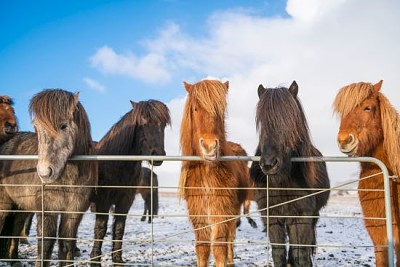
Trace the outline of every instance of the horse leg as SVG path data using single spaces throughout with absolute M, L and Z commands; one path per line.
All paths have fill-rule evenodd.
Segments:
M 250 209 L 251 201 L 248 199 L 244 201 L 243 206 L 243 214 L 245 215 L 248 222 L 251 226 L 253 228 L 257 228 L 257 223 L 251 218 L 249 212 L 250 214 Z
M 236 232 L 236 228 L 235 221 L 233 220 L 228 222 L 229 226 L 228 238 L 227 239 L 228 243 L 227 260 L 227 264 L 230 266 L 234 266 L 234 243 Z
M 32 224 L 34 213 L 31 213 L 26 217 L 23 228 L 20 234 L 21 237 L 20 240 L 21 243 L 28 244 L 29 242 L 27 237 L 28 237 L 30 233 L 30 229 Z
M 385 247 L 387 244 L 386 227 L 385 222 L 378 220 L 365 220 L 365 225 L 371 239 L 374 245 L 375 258 L 377 267 L 381 267 L 388 266 L 388 251 L 387 247 Z
M 58 259 L 60 259 L 59 266 L 63 266 L 73 264 L 74 256 L 75 255 L 76 241 L 78 228 L 84 214 L 73 213 L 69 214 L 65 213 L 61 215 L 59 227 L 59 235 L 58 244 L 59 244 Z
M 133 202 L 133 198 L 128 196 L 125 198 L 121 198 L 122 200 L 115 204 L 115 214 L 124 214 L 126 215 L 114 215 L 113 230 L 112 255 L 112 259 L 114 266 L 123 266 L 122 264 L 118 265 L 118 263 L 125 263 L 122 259 L 122 241 L 124 234 L 126 219 L 126 217 Z
M 286 233 L 284 224 L 276 219 L 270 218 L 269 227 L 268 231 L 272 249 L 272 256 L 274 264 L 275 267 L 286 267 L 287 263 L 286 254 L 287 252 L 285 243 Z M 264 226 L 267 227 L 267 225 Z
M 11 240 L 11 244 L 9 250 L 9 258 L 14 260 L 12 266 L 18 266 L 21 264 L 17 261 L 19 258 L 19 249 L 20 235 L 23 233 L 25 222 L 33 213 L 18 212 L 13 215 L 14 216 L 14 220 L 12 230 L 12 234 L 13 238 Z
M 36 262 L 36 267 L 45 267 L 50 266 L 50 260 L 56 237 L 57 229 L 57 214 L 47 213 L 43 216 L 39 211 L 37 214 L 37 223 L 38 247 L 37 245 L 38 258 Z M 43 227 L 43 232 L 42 230 Z M 42 253 L 43 250 L 43 255 Z
M 312 262 L 311 258 L 313 249 L 309 246 L 314 244 L 315 236 L 315 229 L 312 227 L 314 226 L 313 219 L 306 218 L 304 219 L 294 219 L 291 223 L 287 225 L 288 234 L 289 238 L 289 243 L 303 245 L 308 245 L 306 246 L 291 246 L 289 250 L 289 263 L 293 266 L 299 266 L 303 267 L 312 266 Z
M 193 225 L 196 240 L 195 245 L 197 264 L 198 267 L 207 267 L 211 249 L 210 251 L 211 246 L 210 241 L 211 234 L 211 230 L 209 227 L 203 228 L 207 225 L 204 223 L 198 222 L 194 222 Z M 198 218 L 196 219 L 200 219 L 202 218 Z M 198 229 L 200 230 L 195 230 Z
M 144 210 L 142 218 L 141 216 L 141 221 L 146 221 L 147 217 L 148 205 L 147 201 L 148 202 L 147 196 L 146 192 L 147 193 L 145 189 L 142 189 L 140 193 L 144 201 Z
M 216 267 L 220 267 L 225 266 L 227 262 L 228 250 L 228 244 L 227 244 L 229 233 L 230 228 L 229 230 L 230 225 L 226 222 L 225 223 L 221 223 L 213 225 L 211 231 L 211 237 L 213 254 L 215 259 L 215 265 Z M 214 222 L 217 223 L 217 221 Z M 233 261 L 233 256 L 232 259 Z
M 106 234 L 109 215 L 108 214 L 110 206 L 105 204 L 98 201 L 96 203 L 96 212 L 99 212 L 96 214 L 96 218 L 94 230 L 94 239 L 95 239 L 92 250 L 90 256 L 92 263 L 91 261 L 91 266 L 93 267 L 97 266 L 101 266 L 100 262 L 101 260 L 101 256 L 102 252 L 101 252 L 103 240 Z

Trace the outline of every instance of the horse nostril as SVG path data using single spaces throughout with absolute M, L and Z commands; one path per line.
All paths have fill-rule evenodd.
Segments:
M 202 147 L 204 148 L 204 139 L 202 138 L 201 137 L 199 141 L 201 146 Z
M 349 144 L 353 143 L 354 139 L 354 136 L 351 134 L 349 134 L 348 139 L 347 137 L 346 143 Z

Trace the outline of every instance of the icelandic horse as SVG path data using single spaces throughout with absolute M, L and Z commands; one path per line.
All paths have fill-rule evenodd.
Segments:
M 204 80 L 193 84 L 183 83 L 188 94 L 183 114 L 180 132 L 180 143 L 182 156 L 202 156 L 202 161 L 186 161 L 182 162 L 181 172 L 179 184 L 179 195 L 186 200 L 190 220 L 194 229 L 195 237 L 195 247 L 198 267 L 208 266 L 209 257 L 212 250 L 216 267 L 234 264 L 233 246 L 236 228 L 236 221 L 240 214 L 240 207 L 246 198 L 247 190 L 242 188 L 248 188 L 247 167 L 246 162 L 232 161 L 219 161 L 220 157 L 235 155 L 231 146 L 226 140 L 225 123 L 225 114 L 227 106 L 227 95 L 229 86 L 228 82 L 223 83 L 216 80 Z
M 112 227 L 112 256 L 113 266 L 123 266 L 124 262 L 122 258 L 122 245 L 125 228 L 126 217 L 134 200 L 140 178 L 142 161 L 105 161 L 99 162 L 98 189 L 93 201 L 96 207 L 96 220 L 94 230 L 94 242 L 91 254 L 91 266 L 101 266 L 102 247 L 103 241 L 106 234 L 110 208 L 114 205 L 114 219 Z M 119 121 L 115 123 L 102 139 L 97 143 L 95 149 L 97 155 L 151 155 L 155 156 L 160 155 L 165 156 L 164 141 L 164 131 L 166 126 L 170 125 L 171 121 L 168 107 L 162 102 L 154 100 L 136 102 L 131 101 L 132 108 Z M 163 161 L 150 161 L 155 166 L 160 166 Z
M 89 121 L 85 110 L 78 100 L 79 94 L 75 94 L 59 89 L 48 89 L 40 92 L 31 99 L 29 108 L 35 129 L 35 133 L 27 132 L 19 132 L 0 147 L 0 154 L 13 155 L 38 155 L 38 161 L 26 160 L 20 160 L 6 161 L 1 163 L 0 196 L 0 231 L 2 230 L 7 216 L 12 214 L 7 211 L 17 207 L 28 212 L 14 214 L 16 222 L 13 233 L 18 235 L 23 227 L 26 217 L 30 215 L 30 211 L 36 211 L 38 240 L 36 266 L 49 266 L 55 241 L 58 239 L 58 255 L 59 265 L 63 266 L 72 263 L 74 256 L 78 227 L 85 212 L 89 208 L 90 199 L 97 177 L 97 163 L 88 161 L 67 161 L 74 155 L 87 155 L 93 152 Z M 18 255 L 18 240 L 12 256 L 15 260 Z
M 257 129 L 259 133 L 259 142 L 256 152 L 256 156 L 260 156 L 260 161 L 251 163 L 251 177 L 255 182 L 255 197 L 258 207 L 261 211 L 265 229 L 268 231 L 268 236 L 272 245 L 272 255 L 274 266 L 286 267 L 288 265 L 295 267 L 312 266 L 312 258 L 316 248 L 316 225 L 319 218 L 319 210 L 325 206 L 328 200 L 330 183 L 325 162 L 292 162 L 291 157 L 322 157 L 321 153 L 312 143 L 305 114 L 298 96 L 298 85 L 294 80 L 290 87 L 264 88 L 261 84 L 258 88 L 259 101 L 257 105 L 256 116 Z M 287 243 L 289 243 L 289 249 L 287 252 Z
M 333 103 L 333 109 L 339 116 L 341 121 L 337 139 L 340 151 L 349 156 L 365 156 L 377 158 L 385 164 L 390 174 L 399 177 L 400 173 L 400 118 L 398 113 L 386 97 L 380 91 L 383 80 L 375 84 L 363 82 L 349 84 L 340 89 Z M 378 267 L 388 266 L 387 232 L 386 232 L 384 194 L 383 189 L 384 183 L 380 168 L 373 163 L 362 162 L 358 187 L 358 193 L 364 217 L 383 219 L 365 219 L 364 223 L 374 245 L 376 263 Z M 392 213 L 393 237 L 397 261 L 396 266 L 400 267 L 400 183 L 398 178 L 390 180 L 390 189 Z M 360 179 L 364 177 L 370 177 L 367 179 Z

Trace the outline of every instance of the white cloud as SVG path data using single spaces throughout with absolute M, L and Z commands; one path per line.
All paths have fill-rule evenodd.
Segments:
M 123 75 L 142 80 L 149 83 L 164 83 L 170 81 L 170 74 L 164 69 L 165 59 L 163 55 L 154 53 L 149 53 L 142 57 L 138 57 L 132 53 L 118 54 L 111 48 L 107 46 L 100 47 L 95 54 L 89 58 L 92 66 L 105 74 L 119 75 Z
M 106 91 L 106 87 L 97 81 L 87 77 L 86 76 L 83 80 L 86 84 L 88 86 L 92 89 L 96 90 L 94 91 L 102 92 L 102 93 Z

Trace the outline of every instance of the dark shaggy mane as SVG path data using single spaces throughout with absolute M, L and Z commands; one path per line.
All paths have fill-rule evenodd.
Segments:
M 270 131 L 279 132 L 282 138 L 287 143 L 284 145 L 294 148 L 298 143 L 300 139 L 304 146 L 312 146 L 307 121 L 301 104 L 299 99 L 294 97 L 288 90 L 287 88 L 279 87 L 280 88 L 268 89 L 261 96 L 257 106 L 256 115 L 256 121 L 257 129 L 262 137 Z
M 268 89 L 261 95 L 256 112 L 256 117 L 257 129 L 260 135 L 260 140 L 268 140 L 274 142 L 274 138 L 278 138 L 283 141 L 283 144 L 291 149 L 293 154 L 290 156 L 297 157 L 321 157 L 322 155 L 319 150 L 314 147 L 312 143 L 306 118 L 300 100 L 289 92 L 287 88 L 279 87 L 280 88 Z M 300 168 L 306 183 L 310 187 L 325 187 L 325 181 L 321 180 L 326 174 L 325 163 L 309 162 L 296 163 Z
M 112 127 L 96 146 L 98 154 L 117 153 L 119 154 L 124 151 L 132 147 L 132 142 L 135 132 L 136 126 L 148 123 L 160 124 L 164 126 L 172 124 L 168 108 L 164 103 L 156 100 L 149 100 L 147 101 L 142 101 L 137 103 L 133 109 L 128 112 L 116 123 Z M 115 151 L 117 149 L 120 151 Z
M 13 99 L 8 96 L 4 95 L 2 96 L 0 96 L 0 104 L 6 104 L 11 106 L 15 104 L 14 103 Z

